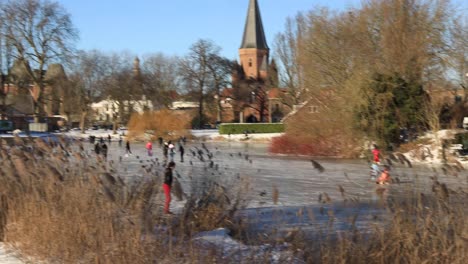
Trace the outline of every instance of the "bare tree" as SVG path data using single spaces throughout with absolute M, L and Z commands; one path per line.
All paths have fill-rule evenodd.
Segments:
M 108 66 L 110 63 L 109 58 L 104 54 L 96 50 L 91 51 L 81 51 L 77 53 L 73 64 L 71 64 L 70 83 L 70 95 L 74 95 L 75 102 L 69 104 L 68 106 L 76 105 L 80 112 L 80 128 L 84 134 L 85 122 L 89 114 L 91 103 L 99 100 L 105 97 L 104 90 L 104 81 L 108 74 Z M 67 112 L 70 112 L 70 108 Z
M 68 59 L 73 47 L 74 42 L 77 38 L 77 31 L 73 26 L 69 15 L 64 8 L 56 2 L 52 2 L 37 0 L 18 0 L 14 1 L 10 1 L 1 7 L 0 14 L 2 18 L 3 25 L 1 33 L 2 37 L 12 48 L 11 54 L 13 58 L 22 64 L 28 76 L 39 89 L 39 93 L 35 105 L 35 109 L 36 117 L 43 113 L 45 102 L 44 90 L 46 86 L 46 82 L 44 73 L 48 65 L 55 62 L 62 62 Z
M 299 14 L 295 20 L 288 18 L 285 25 L 285 32 L 277 34 L 275 38 L 274 47 L 276 56 L 279 60 L 281 68 L 280 82 L 288 89 L 288 98 L 292 98 L 292 102 L 288 102 L 288 100 L 282 100 L 291 107 L 298 104 L 307 99 L 304 93 L 305 88 L 302 82 L 301 71 L 301 65 L 299 59 L 299 45 L 301 30 L 300 28 L 303 23 L 303 18 Z
M 222 115 L 221 97 L 221 93 L 223 88 L 227 87 L 230 82 L 228 76 L 232 73 L 233 67 L 233 62 L 226 58 L 221 57 L 217 54 L 213 54 L 210 58 L 210 63 L 208 63 L 208 68 L 213 84 L 213 89 L 217 115 L 216 118 L 217 122 L 221 122 L 223 118 Z
M 161 53 L 148 55 L 146 56 L 142 65 L 143 85 L 143 90 L 147 99 L 152 101 L 154 108 L 163 108 L 168 107 L 172 100 L 171 96 L 173 92 L 179 90 L 179 81 L 177 69 L 178 58 L 166 56 Z
M 204 122 L 204 105 L 207 93 L 213 83 L 212 75 L 210 71 L 210 64 L 213 63 L 212 56 L 218 56 L 221 49 L 212 42 L 208 40 L 199 40 L 191 46 L 189 53 L 180 61 L 180 73 L 187 87 L 193 87 L 195 90 L 199 105 L 198 114 L 198 127 L 201 128 Z
M 369 0 L 363 2 L 359 9 L 350 9 L 343 12 L 335 12 L 321 7 L 297 16 L 294 22 L 288 23 L 286 29 L 277 39 L 277 56 L 283 66 L 283 80 L 287 86 L 297 85 L 291 76 L 298 76 L 297 83 L 308 90 L 306 96 L 311 106 L 319 106 L 312 114 L 316 120 L 328 120 L 332 122 L 317 122 L 308 129 L 303 129 L 307 134 L 327 134 L 334 138 L 345 130 L 373 134 L 368 130 L 369 122 L 379 122 L 382 112 L 365 114 L 366 118 L 359 117 L 360 109 L 376 109 L 369 106 L 394 102 L 396 97 L 392 97 L 393 92 L 399 93 L 399 97 L 407 106 L 398 105 L 400 111 L 418 105 L 417 100 L 425 100 L 423 96 L 412 96 L 415 92 L 428 83 L 441 78 L 446 72 L 445 61 L 450 52 L 449 29 L 453 21 L 451 17 L 452 11 L 449 1 L 415 0 Z M 377 101 L 380 91 L 376 91 L 375 76 L 399 76 L 391 80 L 403 80 L 407 87 L 386 85 L 390 101 Z M 399 120 L 408 120 L 409 116 L 399 111 Z M 381 111 L 390 111 L 381 105 Z M 395 124 L 396 129 L 401 124 Z
M 112 101 L 117 106 L 113 109 L 113 128 L 115 133 L 119 123 L 127 123 L 134 109 L 135 104 L 141 97 L 140 91 L 138 91 L 139 85 L 135 80 L 135 74 L 133 66 L 132 68 L 133 55 L 126 53 L 115 53 L 108 56 L 109 63 L 107 66 L 107 71 L 105 76 L 103 79 L 103 97 Z
M 468 88 L 468 16 L 460 17 L 454 21 L 453 26 L 451 29 L 452 41 L 450 56 L 449 55 L 450 68 L 454 71 L 456 76 L 456 80 L 459 85 L 464 91 L 464 101 L 467 102 L 468 100 L 468 96 L 467 92 Z

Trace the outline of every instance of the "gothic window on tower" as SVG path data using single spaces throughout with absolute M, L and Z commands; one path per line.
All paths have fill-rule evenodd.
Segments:
M 249 59 L 248 63 L 249 67 L 252 67 L 252 59 Z

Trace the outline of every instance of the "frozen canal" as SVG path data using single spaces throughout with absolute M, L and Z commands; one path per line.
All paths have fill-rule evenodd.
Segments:
M 239 177 L 247 178 L 251 185 L 249 207 L 253 208 L 277 206 L 295 206 L 320 204 L 319 198 L 334 202 L 348 200 L 372 201 L 378 199 L 376 192 L 377 185 L 370 181 L 369 175 L 370 171 L 368 163 L 364 160 L 320 159 L 315 159 L 324 167 L 324 171 L 320 172 L 314 168 L 309 158 L 305 157 L 284 156 L 272 155 L 268 153 L 268 145 L 263 143 L 222 142 L 224 143 L 204 143 L 209 152 L 213 155 L 211 164 L 201 143 L 186 143 L 185 148 L 185 162 L 181 163 L 179 153 L 175 154 L 176 170 L 184 187 L 188 185 L 193 181 L 202 178 L 201 175 L 205 174 L 227 180 L 232 181 Z M 391 193 L 406 188 L 419 189 L 424 192 L 430 190 L 433 176 L 437 176 L 440 181 L 447 183 L 450 188 L 466 188 L 467 180 L 467 171 L 452 172 L 445 176 L 440 168 L 414 165 L 412 169 L 405 165 L 394 162 L 390 172 L 392 177 L 399 180 L 401 184 L 394 184 L 386 188 Z M 154 157 L 148 157 L 143 143 L 131 144 L 133 155 L 126 157 L 124 149 L 114 142 L 110 146 L 109 156 L 125 175 L 131 178 L 145 175 L 142 166 L 148 168 L 154 159 L 163 160 L 162 149 L 154 143 Z M 277 187 L 279 195 L 278 204 L 274 205 L 272 197 L 273 186 Z M 192 155 L 192 151 L 203 150 L 204 162 Z M 161 163 L 158 171 L 162 171 Z M 123 161 L 118 162 L 121 156 Z
M 413 190 L 430 194 L 434 177 L 443 182 L 451 189 L 456 190 L 460 188 L 467 190 L 467 171 L 448 170 L 445 174 L 441 168 L 414 165 L 411 169 L 406 165 L 394 162 L 390 172 L 392 177 L 400 182 L 383 187 L 378 186 L 370 180 L 369 164 L 364 160 L 316 159 L 325 169 L 322 173 L 314 168 L 309 157 L 299 157 L 272 155 L 268 153 L 268 145 L 264 143 L 227 142 L 213 143 L 190 142 L 185 145 L 185 162 L 181 163 L 179 153 L 175 154 L 176 172 L 185 192 L 189 192 L 192 185 L 205 179 L 202 175 L 218 178 L 232 187 L 240 183 L 240 179 L 247 179 L 249 186 L 246 198 L 248 205 L 246 210 L 241 211 L 239 215 L 256 231 L 263 234 L 276 230 L 276 236 L 282 236 L 296 228 L 317 230 L 317 227 L 326 227 L 331 221 L 339 230 L 368 225 L 369 221 L 380 222 L 385 218 L 386 211 L 381 203 L 389 197 L 395 199 L 405 191 Z M 153 176 L 162 177 L 163 165 L 154 161 L 163 159 L 162 149 L 154 142 L 154 157 L 148 157 L 143 143 L 132 144 L 133 155 L 125 156 L 124 148 L 113 142 L 110 148 L 110 158 L 128 180 L 136 178 Z M 172 206 L 174 211 L 180 210 L 184 203 L 173 200 Z M 200 150 L 203 154 L 203 161 L 197 156 L 192 156 L 192 151 L 196 153 Z M 277 204 L 272 196 L 276 187 L 278 196 Z M 212 153 L 211 161 L 206 153 Z M 162 203 L 163 199 L 162 195 L 158 199 Z M 144 171 L 151 168 L 150 173 Z

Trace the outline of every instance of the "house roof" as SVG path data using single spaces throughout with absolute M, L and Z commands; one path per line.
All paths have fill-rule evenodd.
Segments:
M 16 95 L 8 94 L 6 98 L 5 99 L 5 106 L 7 107 L 7 111 L 11 114 L 15 115 L 19 114 L 30 115 L 34 114 L 34 103 L 33 98 L 31 95 L 25 94 L 20 94 Z
M 258 5 L 257 0 L 250 0 L 244 31 L 243 39 L 240 49 L 253 48 L 259 49 L 270 50 L 267 44 L 260 12 Z
M 268 98 L 271 99 L 277 99 L 283 97 L 281 96 L 287 93 L 287 91 L 286 89 L 276 88 L 271 88 L 268 92 Z

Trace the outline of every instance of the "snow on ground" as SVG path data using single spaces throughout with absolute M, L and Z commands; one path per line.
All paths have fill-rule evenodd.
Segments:
M 464 131 L 462 130 L 440 130 L 435 133 L 433 132 L 428 132 L 424 135 L 419 138 L 421 142 L 426 142 L 424 143 L 418 144 L 417 148 L 416 148 L 405 153 L 402 153 L 413 163 L 418 163 L 422 164 L 438 166 L 444 164 L 442 144 L 443 140 L 449 140 L 454 139 L 455 134 Z M 456 164 L 460 164 L 465 167 L 468 166 L 468 157 L 464 157 L 457 154 L 457 151 L 461 149 L 463 145 L 450 145 L 445 151 L 445 155 L 448 163 Z
M 5 243 L 0 243 L 0 263 L 3 264 L 21 264 L 28 263 L 21 260 L 20 257 L 16 251 L 8 249 L 4 244 Z
M 261 133 L 247 134 L 247 136 L 244 134 L 230 134 L 232 135 L 219 134 L 219 131 L 215 129 L 211 129 L 207 130 L 191 130 L 192 135 L 198 138 L 203 139 L 214 141 L 270 141 L 274 137 L 279 137 L 285 133 Z
M 229 262 L 242 262 L 249 258 L 254 257 L 265 260 L 264 256 L 267 251 L 272 253 L 268 263 L 302 263 L 302 261 L 295 259 L 292 252 L 288 250 L 288 245 L 285 243 L 281 245 L 274 247 L 271 245 L 267 244 L 256 246 L 248 246 L 233 239 L 229 234 L 229 230 L 224 228 L 220 228 L 210 231 L 202 232 L 196 235 L 192 240 L 201 246 L 205 246 L 208 248 L 217 247 L 223 254 L 223 259 L 229 259 Z
M 283 135 L 283 133 L 268 133 L 248 134 L 247 136 L 244 134 L 236 134 L 228 135 L 220 134 L 218 129 L 205 129 L 203 130 L 190 130 L 193 136 L 201 140 L 218 141 L 270 141 L 272 137 L 277 137 Z M 86 130 L 84 134 L 79 130 L 75 130 L 63 133 L 65 135 L 71 136 L 71 137 L 87 139 L 91 136 L 95 136 L 98 140 L 102 136 L 105 140 L 110 135 L 113 141 L 118 141 L 121 136 L 125 137 L 127 130 L 118 130 L 117 134 L 113 134 L 112 130 L 97 129 L 99 130 Z

